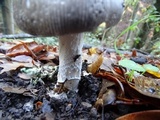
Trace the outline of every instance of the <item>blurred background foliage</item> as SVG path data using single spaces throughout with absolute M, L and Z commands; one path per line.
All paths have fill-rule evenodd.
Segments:
M 114 48 L 114 45 L 115 46 L 120 49 L 129 50 L 133 48 L 136 48 L 146 52 L 148 52 L 154 55 L 160 56 L 160 0 L 125 0 L 125 8 L 121 21 L 115 26 L 106 30 L 105 25 L 103 22 L 95 31 L 89 33 L 85 33 L 84 38 L 84 43 L 87 44 L 94 46 L 105 47 Z M 0 12 L 0 36 L 2 36 L 6 34 L 13 34 L 11 35 L 22 33 L 16 26 L 13 19 L 13 3 L 12 5 L 13 0 L 1 0 L 0 3 L 1 7 Z M 51 45 L 58 45 L 57 38 L 55 37 L 40 37 L 36 38 L 32 38 L 35 40 L 40 43 Z

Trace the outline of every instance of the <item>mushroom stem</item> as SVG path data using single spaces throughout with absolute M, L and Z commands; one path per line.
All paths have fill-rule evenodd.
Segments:
M 59 37 L 59 64 L 58 79 L 57 84 L 60 83 L 64 83 L 64 87 L 70 90 L 77 91 L 78 84 L 81 77 L 82 59 L 81 53 L 82 53 L 82 40 L 83 33 L 78 33 L 80 34 L 70 34 L 64 35 Z

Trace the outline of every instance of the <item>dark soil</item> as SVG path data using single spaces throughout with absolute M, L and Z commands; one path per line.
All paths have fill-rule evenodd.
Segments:
M 35 94 L 37 95 L 28 96 L 30 95 L 25 96 L 24 94 L 19 94 L 8 92 L 4 92 L 1 88 L 0 91 L 0 99 L 1 97 L 0 106 L 0 120 L 102 120 L 100 119 L 109 120 L 114 120 L 118 117 L 125 114 L 131 112 L 143 110 L 152 109 L 154 108 L 150 106 L 121 105 L 113 105 L 105 106 L 103 111 L 101 108 L 98 111 L 94 106 L 95 102 L 97 98 L 98 93 L 101 87 L 101 79 L 96 78 L 91 75 L 86 76 L 82 76 L 82 78 L 79 85 L 79 91 L 78 93 L 72 92 L 71 91 L 67 93 L 68 99 L 63 99 L 61 100 L 49 97 L 50 96 L 46 94 L 49 90 L 53 90 L 55 82 L 57 81 L 54 81 L 44 80 L 45 84 L 43 84 L 39 82 L 35 85 L 31 85 L 30 81 L 28 79 L 28 81 L 21 79 L 17 77 L 17 74 L 7 75 L 6 73 L 0 76 L 0 83 L 4 83 L 11 86 L 17 87 L 21 87 L 26 88 L 30 87 L 38 90 L 39 91 Z M 42 102 L 43 104 L 42 106 L 37 108 L 37 102 Z

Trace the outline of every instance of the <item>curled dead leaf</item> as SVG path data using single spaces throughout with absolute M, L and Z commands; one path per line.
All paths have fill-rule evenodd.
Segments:
M 137 76 L 139 77 L 136 77 L 134 81 L 135 81 L 135 86 L 134 86 L 136 90 L 145 95 L 149 97 L 154 97 L 158 99 L 160 99 L 160 79 L 155 79 L 142 76 Z
M 160 110 L 147 110 L 149 111 L 144 111 L 131 113 L 120 117 L 115 120 L 159 120 L 160 118 Z
M 138 99 L 142 101 L 145 101 L 146 103 L 154 105 L 156 107 L 160 108 L 160 102 L 159 101 L 160 99 L 152 96 L 147 96 L 149 95 L 145 94 L 137 89 L 135 87 L 133 84 L 129 84 L 127 81 L 124 85 L 123 83 L 125 90 L 125 92 L 126 90 L 128 94 L 133 98 Z
M 96 102 L 95 105 L 96 108 L 99 109 L 99 107 L 102 107 L 106 105 L 112 104 L 116 99 L 116 91 L 113 89 L 107 89 L 102 95 L 102 97 L 98 97 Z
M 38 110 L 42 107 L 43 103 L 40 101 L 39 101 L 35 103 L 35 109 Z
M 90 55 L 98 53 L 97 52 L 97 48 L 93 47 L 92 47 L 88 49 L 88 53 L 86 54 Z
M 89 65 L 88 64 L 87 71 L 93 74 L 95 74 L 100 67 L 103 61 L 103 57 L 101 53 L 101 56 L 100 54 L 96 61 Z
M 115 83 L 117 87 L 116 86 L 118 93 L 117 91 L 117 96 L 124 96 L 124 94 L 125 94 L 123 85 L 121 81 L 125 81 L 120 79 L 122 78 L 117 78 L 119 77 L 114 74 L 113 73 L 102 70 L 100 70 L 93 76 L 103 78 L 110 81 L 115 82 Z

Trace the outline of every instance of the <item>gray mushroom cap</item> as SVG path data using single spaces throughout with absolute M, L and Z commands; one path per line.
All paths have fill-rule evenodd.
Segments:
M 106 22 L 107 27 L 113 26 L 114 25 L 120 20 L 122 12 L 123 12 L 123 0 L 71 0 L 14 0 L 14 16 L 16 23 L 19 27 L 19 28 L 28 33 L 33 35 L 50 36 L 56 36 L 74 33 L 78 33 L 83 32 L 90 31 L 94 30 L 97 26 L 103 22 Z

